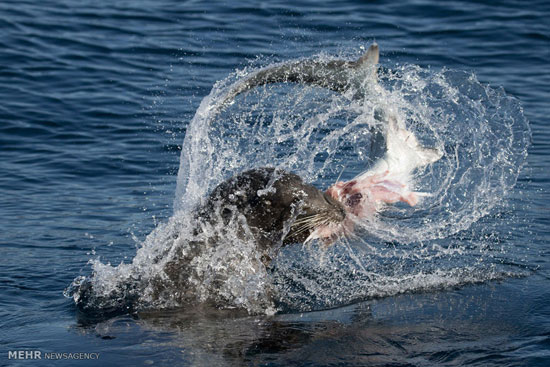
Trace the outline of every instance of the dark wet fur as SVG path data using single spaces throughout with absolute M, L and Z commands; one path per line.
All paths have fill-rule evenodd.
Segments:
M 340 203 L 310 184 L 304 183 L 298 175 L 274 168 L 259 168 L 244 172 L 227 180 L 215 188 L 204 205 L 198 211 L 199 217 L 207 221 L 217 221 L 221 218 L 226 226 L 237 212 L 245 217 L 249 228 L 253 230 L 258 247 L 263 251 L 292 243 L 301 243 L 311 234 L 311 230 L 296 233 L 292 227 L 292 222 L 315 216 L 319 216 L 332 223 L 340 223 L 345 219 L 346 213 L 344 208 Z

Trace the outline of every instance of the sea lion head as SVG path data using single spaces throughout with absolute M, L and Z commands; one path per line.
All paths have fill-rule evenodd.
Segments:
M 345 208 L 341 203 L 330 196 L 311 185 L 305 183 L 301 182 L 296 182 L 290 188 L 286 187 L 282 190 L 290 190 L 298 199 L 294 204 L 297 209 L 297 214 L 296 219 L 291 222 L 290 229 L 284 239 L 284 244 L 297 243 L 306 243 L 315 239 L 319 239 L 326 243 L 331 243 L 343 233 L 343 224 L 346 218 L 346 212 Z
M 347 213 L 343 204 L 310 184 L 303 182 L 301 176 L 278 169 L 264 168 L 252 171 L 256 174 L 266 175 L 270 178 L 256 193 L 259 199 L 255 204 L 253 210 L 254 215 L 249 219 L 249 223 L 253 226 L 277 233 L 282 233 L 282 244 L 287 245 L 293 243 L 304 243 L 314 239 L 321 239 L 326 243 L 333 242 L 342 232 L 343 224 Z
M 316 239 L 320 239 L 331 242 L 342 233 L 339 228 L 346 217 L 346 209 L 340 202 L 311 185 L 304 182 L 300 176 L 280 169 L 265 167 L 245 171 L 225 181 L 213 190 L 201 212 L 201 216 L 206 217 L 211 221 L 221 217 L 224 224 L 228 224 L 235 215 L 242 215 L 246 220 L 248 226 L 254 233 L 259 247 L 264 250 L 294 243 L 301 243 Z

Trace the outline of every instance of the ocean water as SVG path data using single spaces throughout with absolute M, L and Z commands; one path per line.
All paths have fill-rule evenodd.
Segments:
M 355 2 L 251 2 L 137 1 L 4 1 L 0 3 L 0 119 L 0 365 L 169 365 L 516 366 L 545 366 L 550 364 L 550 200 L 548 171 L 550 167 L 550 26 L 550 5 L 544 1 L 471 2 L 467 1 Z M 78 311 L 70 291 L 72 281 L 95 274 L 104 286 L 119 286 L 130 275 L 152 268 L 147 256 L 171 246 L 165 235 L 188 209 L 223 179 L 250 166 L 277 165 L 293 171 L 323 189 L 339 178 L 349 179 L 369 165 L 370 137 L 357 118 L 379 106 L 397 111 L 426 144 L 440 147 L 445 154 L 441 161 L 416 176 L 419 189 L 432 193 L 419 207 L 396 206 L 383 212 L 380 220 L 360 232 L 353 241 L 343 241 L 330 248 L 295 246 L 283 249 L 269 273 L 238 272 L 253 260 L 246 246 L 237 247 L 244 260 L 230 257 L 224 270 L 231 280 L 224 289 L 204 288 L 203 293 L 226 292 L 229 306 L 222 309 L 161 303 L 132 315 L 122 312 L 95 318 Z M 360 104 L 319 88 L 294 85 L 263 86 L 241 97 L 214 121 L 208 107 L 230 85 L 262 67 L 302 58 L 354 60 L 375 40 L 380 45 L 383 94 Z M 39 351 L 42 359 L 24 360 L 13 358 L 17 351 Z M 78 361 L 71 355 L 46 358 L 48 353 L 98 353 Z M 198 265 L 203 272 L 220 265 L 211 256 Z M 275 303 L 265 302 L 265 283 L 275 291 Z M 207 153 L 192 143 L 209 141 Z

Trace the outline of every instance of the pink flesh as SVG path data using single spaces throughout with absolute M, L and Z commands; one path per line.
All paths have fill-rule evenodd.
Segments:
M 339 181 L 327 190 L 327 194 L 344 204 L 347 210 L 351 213 L 360 218 L 364 218 L 370 216 L 376 212 L 382 203 L 392 204 L 401 201 L 413 206 L 418 203 L 418 197 L 416 193 L 408 190 L 405 184 L 397 180 L 388 179 L 389 171 L 379 174 L 374 174 L 366 177 L 360 180 L 355 179 L 347 182 Z
M 355 224 L 354 216 L 359 219 L 372 217 L 380 208 L 382 203 L 392 204 L 401 201 L 413 206 L 418 203 L 418 197 L 417 193 L 409 191 L 406 184 L 396 179 L 391 179 L 388 171 L 382 173 L 369 175 L 359 179 L 355 179 L 347 182 L 339 181 L 327 189 L 326 193 L 343 204 L 348 212 L 353 216 L 346 218 L 344 222 L 336 227 L 330 226 L 320 226 L 312 233 L 306 242 L 310 239 L 318 238 L 322 240 L 325 245 L 329 245 L 337 238 L 342 235 L 353 232 Z

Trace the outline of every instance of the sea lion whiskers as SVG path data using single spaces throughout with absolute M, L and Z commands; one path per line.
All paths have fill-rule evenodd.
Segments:
M 292 226 L 296 225 L 313 220 L 317 217 L 321 216 L 321 214 L 317 213 L 315 214 L 302 216 L 295 220 L 292 224 Z
M 306 216 L 295 221 L 291 226 L 291 232 L 293 235 L 297 235 L 305 231 L 312 229 L 316 227 L 324 222 L 323 218 L 324 216 L 320 214 L 316 214 L 312 215 Z
M 300 218 L 294 222 L 291 226 L 291 230 L 289 234 L 293 236 L 297 236 L 307 231 L 315 232 L 315 228 L 326 227 L 335 224 L 329 213 L 317 213 L 317 214 L 305 216 Z

